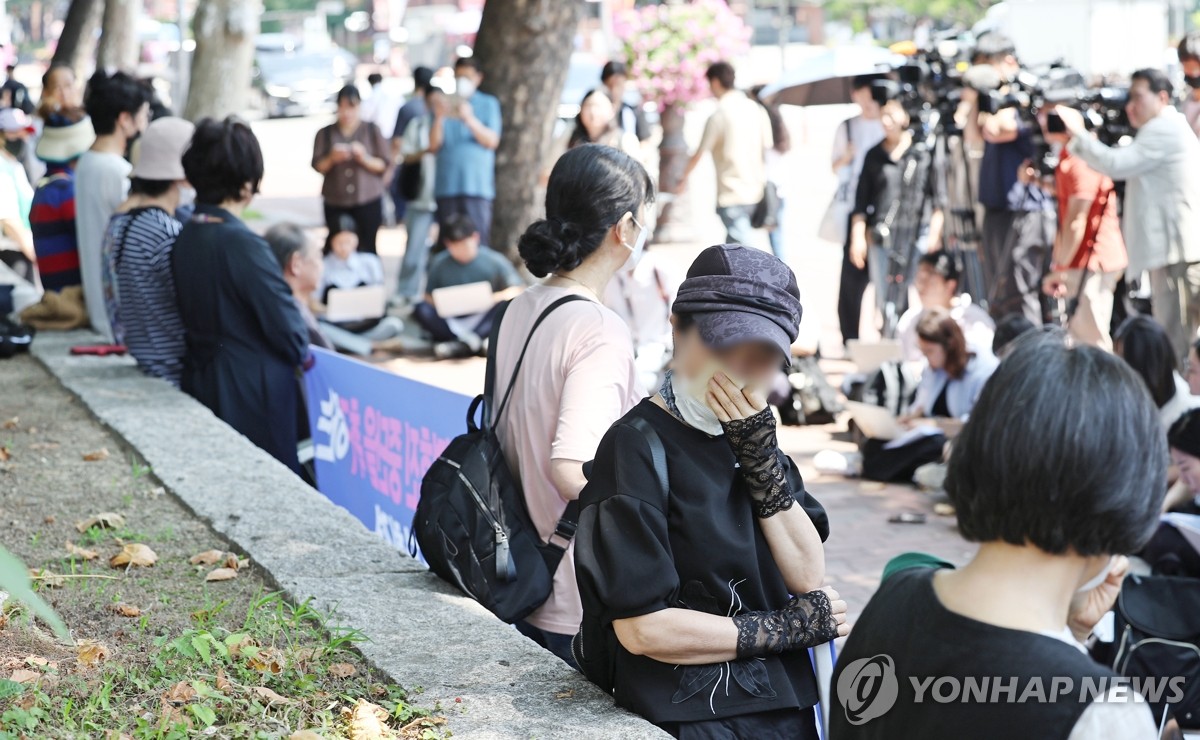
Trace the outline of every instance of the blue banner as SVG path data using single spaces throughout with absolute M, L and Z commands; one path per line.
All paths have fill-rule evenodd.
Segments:
M 306 374 L 308 412 L 313 438 L 318 490 L 336 504 L 341 506 L 398 549 L 407 551 L 409 535 L 423 476 L 453 438 L 466 431 L 466 416 L 471 397 L 418 382 L 314 346 L 315 362 Z

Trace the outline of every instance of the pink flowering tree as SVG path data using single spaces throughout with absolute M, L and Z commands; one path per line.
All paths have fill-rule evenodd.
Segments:
M 748 53 L 751 30 L 729 7 L 724 0 L 694 0 L 687 2 L 674 1 L 625 11 L 615 16 L 613 26 L 629 69 L 629 79 L 646 101 L 656 105 L 661 115 L 663 138 L 660 146 L 659 185 L 661 191 L 671 193 L 677 189 L 687 158 L 687 147 L 683 137 L 684 113 L 689 105 L 710 95 L 705 73 L 709 66 L 718 61 L 730 61 Z M 685 204 L 678 201 L 663 208 L 656 235 L 658 241 L 687 241 L 689 220 L 683 212 Z

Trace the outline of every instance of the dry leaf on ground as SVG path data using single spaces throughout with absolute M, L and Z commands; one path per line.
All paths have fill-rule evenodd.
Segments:
M 231 684 L 227 677 L 223 668 L 218 666 L 215 682 L 215 686 L 218 691 L 227 692 L 231 689 Z
M 26 665 L 37 666 L 46 666 L 51 665 L 50 661 L 43 657 L 35 655 L 29 655 L 23 661 Z
M 231 569 L 236 571 L 239 567 L 239 560 L 236 555 L 232 553 L 228 553 L 222 566 L 224 568 Z
M 288 740 L 323 740 L 322 736 L 313 730 L 298 730 L 289 736 Z
M 19 417 L 13 417 L 8 419 L 3 422 L 3 428 L 7 430 L 14 430 L 18 428 L 19 424 Z
M 255 696 L 269 704 L 279 703 L 280 704 L 290 704 L 291 700 L 287 699 L 267 687 L 259 686 L 251 688 L 251 691 Z
M 12 672 L 9 680 L 18 683 L 25 683 L 38 680 L 43 675 L 39 672 L 26 669 L 17 669 Z
M 115 568 L 130 566 L 150 567 L 157 563 L 158 555 L 148 546 L 140 543 L 125 544 L 121 551 L 110 559 L 110 565 Z
M 52 572 L 46 569 L 29 569 L 29 574 L 31 579 L 37 581 L 47 587 L 52 588 L 58 588 L 65 585 L 65 579 L 60 575 Z
M 82 533 L 93 527 L 116 529 L 124 527 L 125 521 L 123 516 L 114 512 L 103 512 L 76 523 L 76 529 Z
M 248 635 L 241 635 L 240 639 L 230 641 L 227 637 L 226 644 L 232 657 L 238 658 L 242 655 L 244 648 L 253 647 L 257 647 L 252 638 Z
M 571 689 L 570 689 L 555 693 L 555 698 L 561 700 L 570 699 L 574 698 L 575 692 Z
M 51 450 L 59 448 L 61 446 L 59 443 L 51 442 L 36 442 L 30 444 L 28 448 L 35 451 L 40 450 Z
M 385 722 L 388 717 L 388 712 L 380 706 L 360 698 L 350 712 L 350 721 L 349 736 L 351 740 L 377 740 L 381 738 L 394 738 L 395 734 L 387 728 Z
M 209 582 L 230 580 L 237 577 L 237 571 L 230 568 L 223 567 L 214 570 L 207 574 L 205 580 Z
M 180 681 L 162 696 L 163 700 L 177 705 L 181 704 L 185 704 L 193 700 L 197 697 L 197 692 L 188 681 Z
M 0 446 L 0 462 L 6 462 L 10 460 L 12 456 L 11 452 L 7 446 Z
M 223 550 L 209 550 L 196 554 L 189 559 L 189 563 L 193 565 L 212 565 L 220 561 L 224 554 Z
M 263 672 L 269 672 L 275 674 L 282 673 L 285 663 L 283 656 L 276 650 L 272 648 L 263 648 L 248 659 L 247 664 L 251 669 Z
M 83 460 L 88 462 L 103 461 L 109 457 L 109 453 L 106 448 L 100 448 L 100 449 L 92 452 L 86 453 L 82 456 Z
M 78 546 L 73 543 L 68 541 L 65 545 L 65 549 L 71 557 L 79 558 L 88 561 L 93 560 L 99 557 L 99 552 Z
M 353 675 L 357 672 L 355 667 L 353 665 L 346 663 L 337 663 L 329 666 L 328 673 L 333 676 L 339 678 L 345 678 Z
M 140 616 L 142 612 L 139 607 L 122 602 L 111 605 L 110 609 L 116 614 L 123 617 L 127 617 L 131 618 Z
M 77 653 L 79 663 L 85 666 L 89 666 L 107 659 L 109 655 L 109 651 L 107 647 L 93 640 L 80 640 L 77 644 Z

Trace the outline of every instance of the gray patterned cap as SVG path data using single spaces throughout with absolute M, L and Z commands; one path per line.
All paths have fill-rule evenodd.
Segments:
M 734 244 L 708 247 L 696 258 L 678 292 L 673 308 L 676 313 L 693 315 L 703 341 L 710 347 L 722 348 L 748 341 L 765 341 L 777 346 L 785 358 L 790 360 L 792 343 L 797 339 L 802 310 L 796 276 L 787 265 L 770 253 Z

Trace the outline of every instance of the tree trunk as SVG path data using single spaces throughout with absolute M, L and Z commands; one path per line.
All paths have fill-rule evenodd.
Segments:
M 141 0 L 105 0 L 103 14 L 102 31 L 97 52 L 97 65 L 102 68 L 117 69 L 130 73 L 136 72 L 139 55 L 139 46 L 137 32 L 137 23 L 140 10 Z
M 662 206 L 654 236 L 657 243 L 677 243 L 694 241 L 695 233 L 691 216 L 691 205 L 688 189 L 675 195 L 668 195 L 676 192 L 681 181 L 689 157 L 687 144 L 684 137 L 685 116 L 682 107 L 669 106 L 661 111 L 662 140 L 659 149 L 659 187 Z
M 62 31 L 52 60 L 53 64 L 70 66 L 75 72 L 77 79 L 84 79 L 87 72 L 85 65 L 90 57 L 92 38 L 99 23 L 103 7 L 102 0 L 71 0 Z
M 186 118 L 193 121 L 206 117 L 223 118 L 229 115 L 242 113 L 247 109 L 254 53 L 254 43 L 261 13 L 261 3 L 257 0 L 205 0 L 198 4 L 193 20 L 193 31 L 196 42 L 185 114 Z
M 490 243 L 499 251 L 514 255 L 519 237 L 538 213 L 539 178 L 550 149 L 559 101 L 567 73 L 575 35 L 584 7 L 583 0 L 488 0 L 484 8 L 475 51 L 485 77 L 482 86 L 485 91 L 498 97 L 502 106 L 503 132 L 496 158 L 497 191 Z

